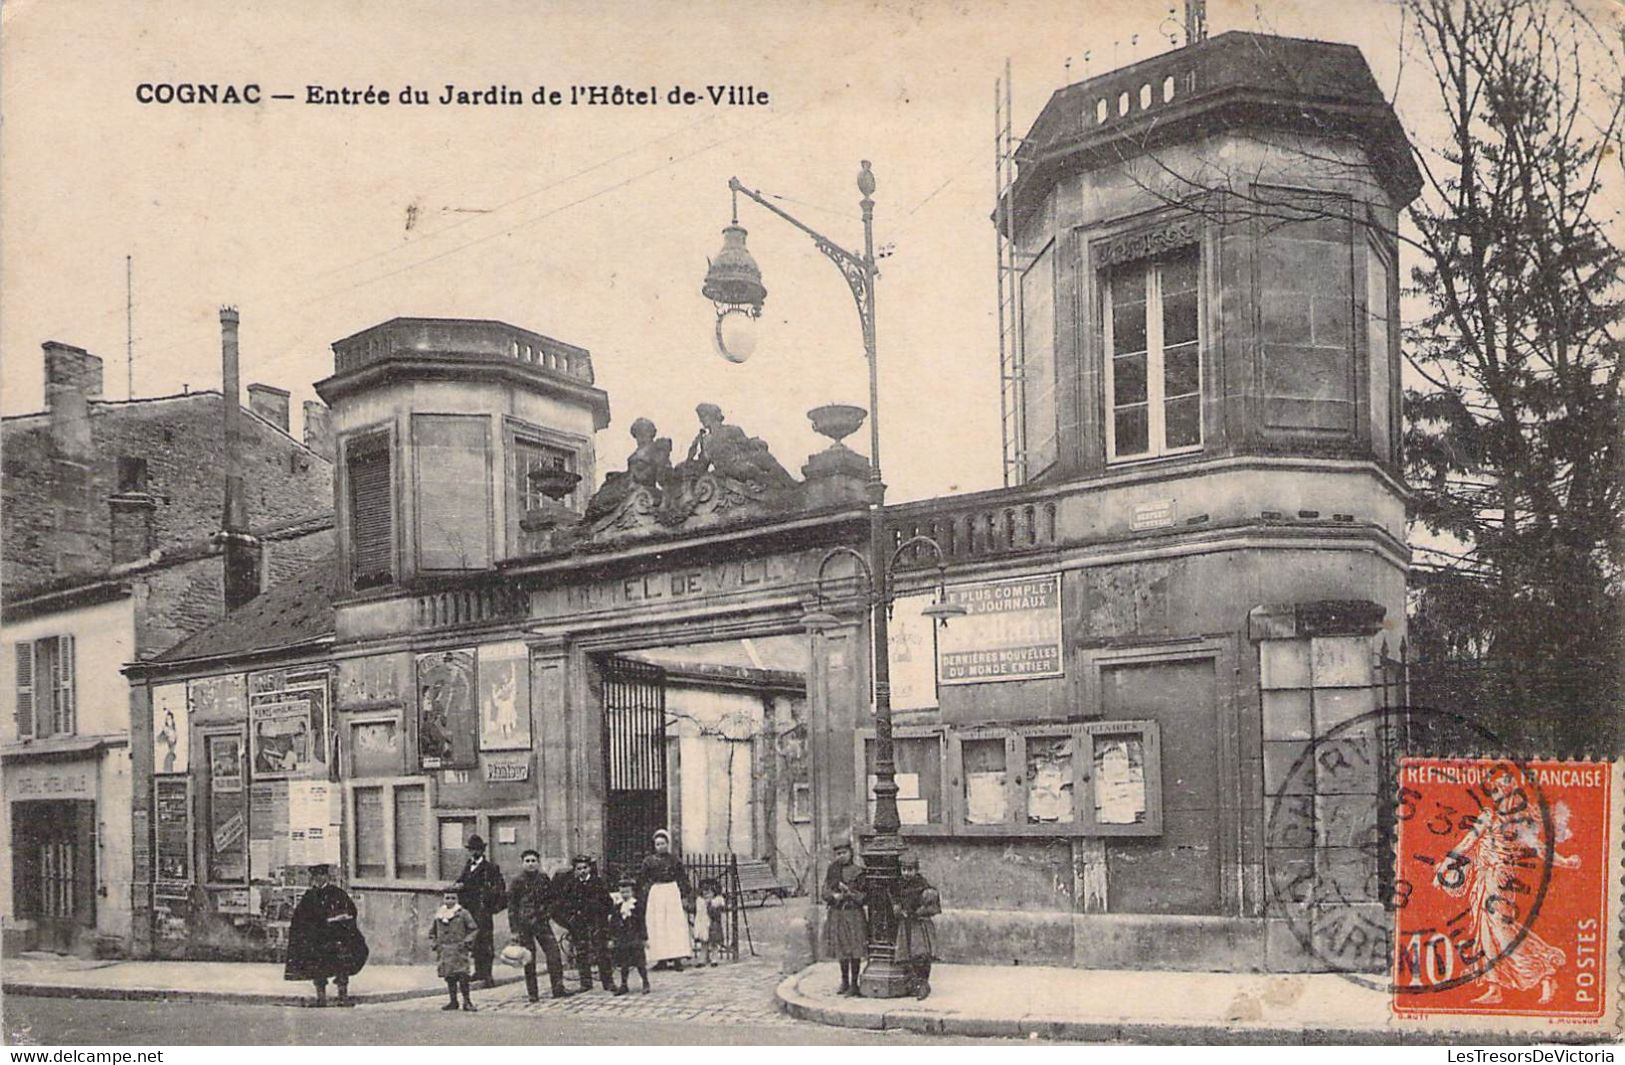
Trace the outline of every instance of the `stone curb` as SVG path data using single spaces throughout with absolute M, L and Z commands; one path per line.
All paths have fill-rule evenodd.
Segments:
M 843 999 L 838 1003 L 803 993 L 799 986 L 808 969 L 783 979 L 774 992 L 781 1009 L 794 1018 L 831 1026 L 873 1030 L 901 1029 L 921 1034 L 1159 1045 L 1460 1045 L 1465 1033 L 1430 1029 L 1407 1030 L 1352 1028 L 1305 1029 L 1255 1025 L 1232 1025 L 1172 1020 L 1165 1022 L 1119 1022 L 1036 1017 L 1005 1017 L 939 1013 L 917 1005 L 891 1007 L 855 1005 L 876 1000 Z M 1528 1045 L 1531 1036 L 1477 1032 L 1467 1036 L 1474 1045 Z M 1607 1037 L 1566 1036 L 1545 1032 L 1543 1042 L 1596 1043 Z
M 311 991 L 300 994 L 286 993 L 211 991 L 155 988 L 122 988 L 15 982 L 0 983 L 0 992 L 6 995 L 91 1000 L 191 1002 L 230 1002 L 247 1005 L 265 1005 L 307 1007 L 314 997 Z M 387 992 L 363 992 L 350 996 L 357 1005 L 380 1004 L 445 995 L 444 984 L 438 986 Z M 522 977 L 516 973 L 496 980 L 497 987 L 518 982 Z

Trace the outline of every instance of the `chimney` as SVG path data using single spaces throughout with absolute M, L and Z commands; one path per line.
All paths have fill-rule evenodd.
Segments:
M 289 433 L 290 401 L 290 394 L 287 390 L 261 383 L 252 383 L 247 386 L 250 410 L 285 433 Z
M 91 449 L 88 402 L 101 397 L 103 365 L 101 359 L 80 348 L 54 341 L 47 341 L 42 346 L 44 354 L 45 399 L 50 418 L 51 434 L 59 455 L 78 460 L 88 459 Z
M 330 410 L 321 401 L 307 400 L 303 402 L 303 442 L 306 447 L 330 462 L 334 462 L 336 453 Z
M 45 391 L 51 447 L 50 503 L 56 517 L 51 539 L 53 573 L 60 575 L 83 572 L 102 564 L 98 543 L 100 530 L 92 475 L 93 445 L 88 403 L 101 393 L 102 360 L 80 348 L 53 341 L 43 343 Z
M 248 531 L 245 494 L 241 470 L 239 388 L 239 314 L 234 307 L 227 306 L 220 309 L 222 356 L 222 392 L 226 475 L 222 527 L 219 537 L 223 552 L 225 609 L 229 613 L 255 597 L 261 589 L 261 544 Z

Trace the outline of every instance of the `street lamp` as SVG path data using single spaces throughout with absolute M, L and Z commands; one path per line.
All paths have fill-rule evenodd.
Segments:
M 848 547 L 838 547 L 823 557 L 818 576 L 819 605 L 803 622 L 813 632 L 834 621 L 822 608 L 824 569 L 833 558 L 844 554 L 857 559 L 868 579 L 873 649 L 873 688 L 876 736 L 873 835 L 866 840 L 863 853 L 870 898 L 868 963 L 859 983 L 865 996 L 883 998 L 901 997 L 909 992 L 908 977 L 894 961 L 893 889 L 899 878 L 902 852 L 889 676 L 889 612 L 893 597 L 891 572 L 904 551 L 929 545 L 938 560 L 939 580 L 938 597 L 926 613 L 945 625 L 948 617 L 965 614 L 965 608 L 946 602 L 943 551 L 930 537 L 913 536 L 888 557 L 883 513 L 885 488 L 881 475 L 875 316 L 875 281 L 877 273 L 873 236 L 874 178 L 869 161 L 864 160 L 857 178 L 864 235 L 864 254 L 851 253 L 732 177 L 727 184 L 733 195 L 732 223 L 723 229 L 724 247 L 710 263 L 701 294 L 712 300 L 718 313 L 715 337 L 719 351 L 732 362 L 742 362 L 754 348 L 753 327 L 766 296 L 759 268 L 745 246 L 747 231 L 738 224 L 738 199 L 741 194 L 808 235 L 820 252 L 836 265 L 852 290 L 861 324 L 869 378 L 871 455 L 867 486 L 869 537 L 867 557 Z

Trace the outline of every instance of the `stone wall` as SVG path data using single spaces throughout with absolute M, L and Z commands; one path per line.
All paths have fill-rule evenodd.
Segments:
M 77 514 L 66 513 L 56 482 L 62 475 L 46 414 L 7 418 L 3 424 L 4 476 L 0 480 L 0 535 L 5 543 L 2 580 L 10 589 L 33 586 L 63 575 L 93 572 L 113 564 L 113 523 L 108 498 L 119 491 L 119 458 L 146 458 L 149 492 L 160 500 L 152 516 L 154 545 L 160 547 L 203 542 L 220 527 L 225 475 L 218 461 L 222 429 L 221 397 L 208 392 L 125 403 L 90 404 L 91 454 L 85 468 L 87 483 L 72 495 Z M 251 527 L 263 527 L 332 511 L 332 463 L 257 417 L 242 419 L 248 520 Z M 64 525 L 82 526 L 89 548 L 83 559 L 59 560 L 57 540 Z

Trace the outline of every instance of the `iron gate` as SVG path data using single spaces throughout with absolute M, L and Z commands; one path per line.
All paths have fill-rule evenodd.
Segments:
M 667 777 L 665 707 L 665 671 L 657 666 L 622 658 L 603 659 L 603 738 L 606 798 L 605 821 L 605 861 L 609 875 L 636 868 L 642 857 L 652 851 L 652 834 L 667 823 Z

